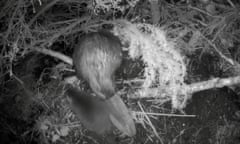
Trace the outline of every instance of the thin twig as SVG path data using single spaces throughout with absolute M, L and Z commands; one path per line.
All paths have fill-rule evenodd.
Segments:
M 43 8 L 31 19 L 29 23 L 28 24 L 30 28 L 33 23 L 34 22 L 35 22 L 38 17 L 50 8 L 56 3 L 60 0 L 53 0 L 53 1 L 49 3 Z
M 221 30 L 218 30 L 213 39 L 212 42 L 214 42 L 222 31 L 223 31 L 226 26 L 226 24 L 225 24 L 219 29 Z
M 164 144 L 161 138 L 158 134 L 157 131 L 153 125 L 150 119 L 145 112 L 141 104 L 139 103 L 141 102 L 138 102 L 138 106 L 139 106 L 142 112 L 149 124 L 155 134 L 162 144 Z
M 49 49 L 43 48 L 36 48 L 33 50 L 35 50 L 41 53 L 54 57 L 59 59 L 71 65 L 73 65 L 72 59 L 69 57 L 59 52 L 54 51 Z
M 196 117 L 196 115 L 185 115 L 175 114 L 171 114 L 157 113 L 146 112 L 132 111 L 134 113 L 138 115 L 139 113 L 140 115 L 144 114 L 157 116 L 161 116 L 174 117 Z
M 14 74 L 12 72 L 11 76 L 15 79 L 23 86 L 24 84 L 24 82 Z
M 153 24 L 158 24 L 158 23 L 160 19 L 160 12 L 158 2 L 158 0 L 149 0 L 151 8 L 152 20 Z
M 217 48 L 215 44 L 214 45 L 212 41 L 211 41 L 203 35 L 201 34 L 204 39 L 208 42 L 210 46 L 212 46 L 219 55 L 225 60 L 232 65 L 234 65 L 234 61 L 231 59 L 227 57 Z
M 7 43 L 8 37 L 10 34 L 11 36 L 11 31 L 14 29 L 13 24 L 17 14 L 18 14 L 19 9 L 21 5 L 22 0 L 18 0 L 17 5 L 8 23 L 8 26 L 7 31 L 3 34 L 5 35 L 4 38 L 4 42 Z M 5 55 L 4 54 L 6 48 L 6 45 L 5 43 L 1 51 L 1 55 Z
M 227 1 L 231 6 L 231 7 L 235 8 L 235 6 L 231 0 L 227 0 Z
M 45 44 L 49 46 L 51 46 L 49 45 L 53 43 L 52 42 L 62 35 L 66 33 L 67 33 L 67 31 L 71 30 L 79 24 L 83 22 L 84 21 L 88 20 L 90 18 L 87 16 L 82 18 L 75 20 L 77 21 L 73 23 L 66 27 L 62 28 L 62 30 L 61 30 L 50 38 L 50 39 L 46 41 L 43 45 L 45 45 Z
M 217 18 L 221 18 L 221 16 L 217 16 L 213 15 L 208 12 L 196 7 L 191 6 L 187 6 L 190 8 L 198 11 L 209 16 Z

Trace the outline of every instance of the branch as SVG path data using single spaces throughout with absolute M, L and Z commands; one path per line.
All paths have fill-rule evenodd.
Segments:
M 34 48 L 34 50 L 47 55 L 57 58 L 63 61 L 68 64 L 73 65 L 72 58 L 63 54 L 59 52 L 54 51 L 49 49 L 43 48 Z
M 50 39 L 46 41 L 43 45 L 45 45 L 45 44 L 49 46 L 51 45 L 49 44 L 52 44 L 54 40 L 55 40 L 60 37 L 60 36 L 65 34 L 70 30 L 71 30 L 79 24 L 86 20 L 90 19 L 89 18 L 87 15 L 86 17 L 82 17 L 82 18 L 76 20 L 76 22 L 74 22 L 68 26 L 63 28 L 59 32 L 52 36 L 51 37 Z
M 209 45 L 213 47 L 218 54 L 225 60 L 232 65 L 234 65 L 235 62 L 231 59 L 226 56 L 217 48 L 215 44 L 214 45 L 212 41 L 211 41 L 202 34 L 201 34 L 203 38 L 207 41 Z
M 181 89 L 181 90 L 186 92 L 190 95 L 196 92 L 210 89 L 215 88 L 220 88 L 226 86 L 230 86 L 238 84 L 240 84 L 240 76 L 235 76 L 237 77 L 223 78 L 217 78 L 205 81 L 195 83 L 183 86 Z M 158 92 L 160 88 L 150 88 L 148 92 L 149 92 L 148 95 L 137 95 L 135 94 L 130 96 L 131 99 L 144 98 L 148 98 L 152 97 L 156 98 L 159 97 L 155 95 L 157 90 Z M 164 89 L 163 87 L 162 89 Z
M 28 24 L 30 28 L 33 23 L 34 22 L 35 22 L 38 17 L 50 8 L 56 3 L 60 0 L 53 0 L 53 1 L 49 3 L 44 7 L 31 19 L 29 23 Z
M 192 94 L 192 93 L 200 91 L 209 89 L 214 88 L 222 88 L 220 87 L 235 85 L 240 83 L 240 76 L 236 76 L 236 77 L 225 78 L 219 79 L 221 78 L 216 78 L 211 80 L 195 83 L 188 86 L 187 85 L 187 89 L 188 93 Z
M 197 11 L 202 13 L 211 17 L 218 18 L 223 18 L 221 16 L 213 15 L 208 12 L 196 7 L 189 5 L 191 6 L 187 6 L 190 8 Z
M 151 5 L 152 20 L 153 24 L 158 24 L 158 23 L 160 19 L 160 12 L 158 2 L 158 0 L 149 0 Z
M 141 111 L 142 112 L 138 111 L 131 111 L 133 114 L 138 115 L 147 115 L 158 116 L 173 117 L 189 117 L 192 118 L 197 116 L 195 115 L 190 115 L 176 114 L 162 113 L 147 112 Z
M 230 7 L 236 8 L 232 1 L 231 0 L 227 0 L 227 2 L 232 6 Z

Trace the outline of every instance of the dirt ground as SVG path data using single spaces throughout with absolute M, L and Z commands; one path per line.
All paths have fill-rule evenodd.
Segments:
M 236 144 L 240 143 L 240 97 L 237 93 L 238 89 L 233 90 L 227 87 L 198 92 L 192 95 L 192 99 L 188 103 L 186 107 L 182 112 L 178 111 L 173 112 L 180 115 L 184 112 L 189 115 L 196 115 L 196 117 L 177 117 L 155 116 L 149 116 L 152 123 L 158 133 L 159 137 L 154 134 L 152 128 L 144 125 L 140 123 L 136 123 L 137 131 L 137 135 L 133 138 L 123 137 L 117 132 L 110 133 L 103 136 L 96 135 L 95 133 L 87 130 L 80 124 L 76 126 L 68 128 L 67 134 L 57 137 L 57 141 L 53 142 L 53 138 L 58 130 L 58 126 L 55 125 L 70 123 L 67 120 L 79 120 L 75 117 L 72 119 L 68 119 L 65 112 L 66 106 L 65 102 L 66 97 L 62 96 L 56 97 L 59 93 L 48 95 L 49 108 L 47 110 L 41 102 L 32 99 L 27 96 L 28 94 L 15 82 L 10 82 L 5 88 L 9 90 L 0 100 L 1 111 L 0 112 L 0 138 L 1 144 L 27 144 L 31 143 L 35 144 L 40 143 L 81 143 L 88 144 L 96 143 L 103 144 L 107 143 L 132 144 L 155 144 L 163 142 L 165 144 Z M 194 67 L 191 66 L 193 79 L 206 80 L 214 76 L 219 76 L 219 71 L 212 68 L 217 62 L 212 56 L 203 56 L 203 58 L 194 62 Z M 158 107 L 158 105 L 143 99 L 141 100 L 129 100 L 128 103 L 132 110 L 136 110 L 136 103 L 139 102 L 144 106 L 146 111 L 158 113 L 173 113 L 169 102 Z M 41 131 L 39 128 L 39 122 L 43 121 L 48 124 L 48 127 L 41 126 Z M 48 90 L 58 88 L 58 82 L 51 83 L 52 87 Z M 59 92 L 63 89 L 59 88 Z

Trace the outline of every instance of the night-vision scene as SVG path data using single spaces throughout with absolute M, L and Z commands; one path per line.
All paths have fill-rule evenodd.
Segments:
M 0 0 L 0 140 L 0 144 L 240 144 L 240 1 L 236 0 Z

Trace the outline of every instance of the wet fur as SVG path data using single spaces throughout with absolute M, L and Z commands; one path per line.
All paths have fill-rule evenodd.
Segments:
M 120 40 L 115 36 L 108 32 L 100 31 L 102 32 L 98 32 L 90 33 L 82 37 L 79 41 L 74 50 L 73 55 L 73 62 L 76 72 L 78 78 L 82 78 L 86 80 L 89 84 L 92 90 L 100 97 L 104 99 L 112 97 L 115 93 L 114 74 L 117 69 L 120 65 L 122 61 L 122 53 Z

